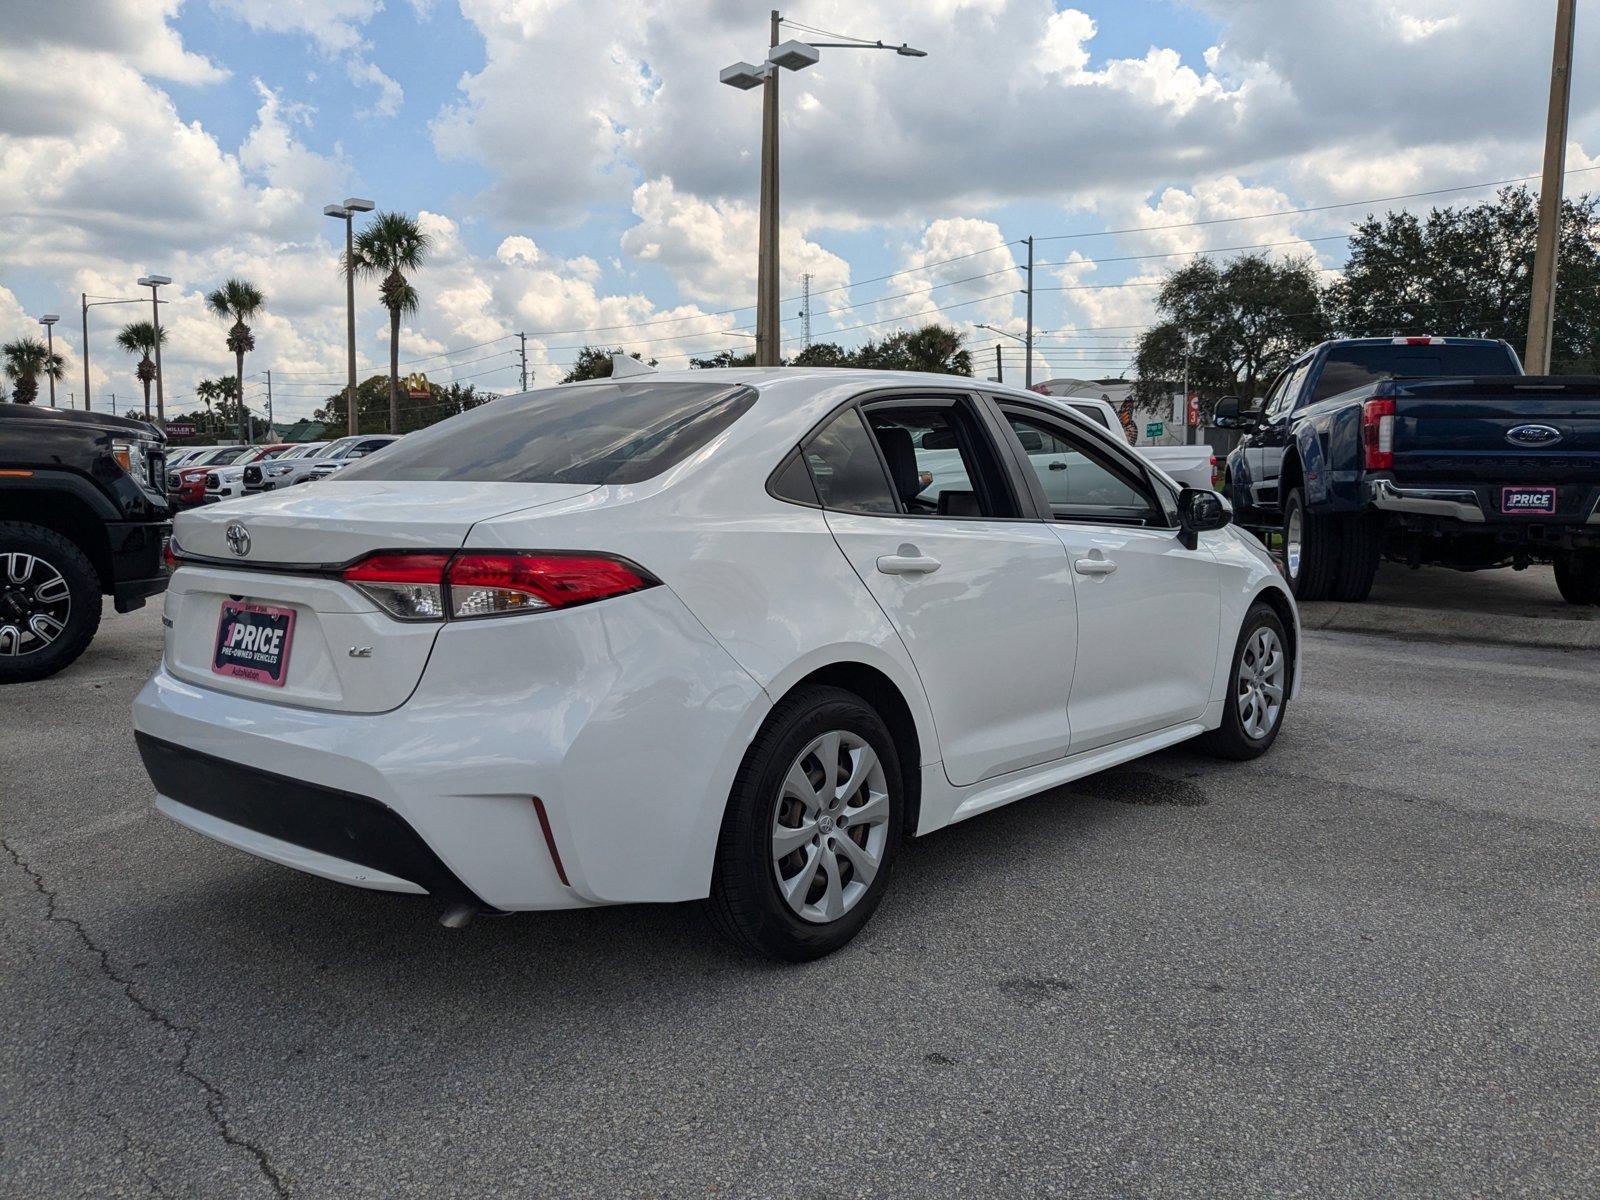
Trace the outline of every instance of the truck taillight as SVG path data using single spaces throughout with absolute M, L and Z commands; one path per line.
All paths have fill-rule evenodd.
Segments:
M 340 575 L 392 615 L 403 620 L 469 619 L 575 606 L 647 588 L 660 582 L 640 567 L 614 556 L 584 552 L 466 552 L 375 553 L 343 570 Z
M 1362 414 L 1362 442 L 1364 450 L 1364 464 L 1366 470 L 1388 470 L 1393 468 L 1393 454 L 1395 407 L 1394 399 L 1380 398 L 1365 401 Z

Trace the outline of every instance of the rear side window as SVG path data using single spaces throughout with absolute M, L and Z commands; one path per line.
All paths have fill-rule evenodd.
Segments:
M 689 457 L 726 429 L 756 401 L 756 391 L 743 385 L 637 380 L 549 388 L 494 401 L 390 444 L 383 452 L 361 460 L 340 472 L 341 479 L 599 484 L 626 484 L 647 480 Z
M 1504 346 L 1442 345 L 1397 345 L 1345 346 L 1330 352 L 1310 399 L 1314 402 L 1359 387 L 1396 377 L 1437 377 L 1517 374 L 1516 367 Z
M 805 445 L 803 454 L 822 505 L 828 509 L 869 513 L 896 513 L 897 507 L 886 470 L 859 413 L 853 408 L 840 414 Z

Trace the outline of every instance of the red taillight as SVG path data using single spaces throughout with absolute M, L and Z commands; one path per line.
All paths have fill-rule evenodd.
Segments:
M 1388 470 L 1393 468 L 1393 452 L 1395 404 L 1393 399 L 1382 398 L 1366 401 L 1363 406 L 1362 423 L 1362 442 L 1364 449 L 1364 462 L 1366 470 Z
M 162 559 L 164 568 L 169 572 L 176 569 L 178 562 L 172 538 L 168 536 L 163 538 L 162 545 Z
M 349 566 L 340 575 L 394 616 L 408 620 L 466 619 L 574 606 L 650 587 L 658 581 L 626 561 L 602 554 L 558 552 L 466 552 L 453 555 L 442 553 L 377 553 Z
M 635 591 L 649 586 L 655 581 L 623 560 L 604 555 L 582 554 L 464 552 L 452 560 L 448 573 L 452 601 L 451 616 L 459 618 L 486 616 L 536 609 L 568 607 Z
M 405 620 L 442 620 L 445 614 L 443 575 L 450 556 L 444 553 L 380 553 L 369 556 L 345 569 L 341 578 L 351 583 L 395 617 Z

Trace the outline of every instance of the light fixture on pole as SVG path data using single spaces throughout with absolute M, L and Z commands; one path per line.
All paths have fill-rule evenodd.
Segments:
M 777 366 L 781 359 L 780 315 L 778 310 L 779 218 L 778 69 L 797 71 L 819 62 L 821 48 L 892 50 L 903 57 L 926 57 L 925 52 L 904 45 L 892 46 L 879 41 L 850 40 L 825 42 L 779 41 L 780 26 L 785 23 L 778 10 L 771 10 L 769 52 L 761 66 L 741 61 L 721 70 L 719 81 L 743 91 L 763 87 L 763 128 L 761 148 L 760 207 L 758 222 L 758 252 L 756 341 L 756 366 Z
M 110 298 L 90 299 L 86 293 L 81 293 L 82 332 L 82 353 L 86 406 L 86 411 L 92 410 L 92 396 L 90 383 L 89 360 L 88 326 L 87 322 L 89 309 L 97 306 L 144 303 L 140 298 Z
M 350 196 L 342 204 L 331 204 L 324 207 L 324 215 L 345 221 L 346 245 L 344 262 L 347 286 L 347 433 L 353 435 L 359 433 L 357 410 L 358 387 L 357 383 L 353 253 L 353 218 L 355 213 L 372 211 L 376 205 L 370 200 Z
M 159 316 L 159 306 L 158 287 L 172 283 L 171 278 L 163 275 L 150 274 L 137 279 L 138 286 L 148 286 L 151 292 L 153 335 L 155 359 L 157 394 L 157 422 L 161 429 L 165 431 L 164 404 L 164 384 L 161 354 L 161 330 Z
M 45 314 L 39 318 L 39 323 L 45 327 L 47 332 L 47 356 L 45 373 L 49 383 L 49 404 L 52 408 L 56 407 L 55 392 L 55 377 L 52 370 L 54 356 L 53 349 L 53 325 L 60 319 L 58 314 Z

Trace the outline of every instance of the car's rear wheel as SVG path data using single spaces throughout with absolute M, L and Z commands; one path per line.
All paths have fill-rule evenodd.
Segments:
M 1560 594 L 1569 603 L 1577 605 L 1600 605 L 1600 551 L 1586 549 L 1565 552 L 1557 556 L 1554 562 L 1554 574 Z
M 737 945 L 780 960 L 805 961 L 833 952 L 856 935 L 881 901 L 900 839 L 903 816 L 903 783 L 894 741 L 880 716 L 855 694 L 833 687 L 808 687 L 788 696 L 774 709 L 745 757 L 733 787 L 718 844 L 709 907 L 714 923 Z
M 1301 600 L 1319 600 L 1328 598 L 1339 559 L 1340 530 L 1336 521 L 1328 516 L 1307 511 L 1303 491 L 1296 487 L 1289 492 L 1284 507 L 1284 553 L 1285 576 L 1295 597 Z
M 77 545 L 51 530 L 26 523 L 0 522 L 0 684 L 32 681 L 55 674 L 79 657 L 91 642 L 100 622 L 102 602 L 98 573 Z
M 1229 690 L 1221 726 L 1196 739 L 1196 746 L 1215 757 L 1239 761 L 1256 758 L 1270 749 L 1280 730 L 1291 687 L 1293 666 L 1289 656 L 1289 639 L 1280 617 L 1268 604 L 1258 602 L 1249 609 L 1240 631 L 1232 661 Z

